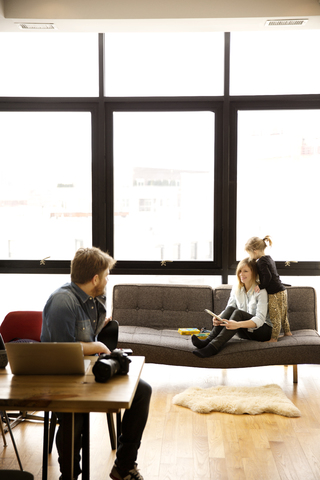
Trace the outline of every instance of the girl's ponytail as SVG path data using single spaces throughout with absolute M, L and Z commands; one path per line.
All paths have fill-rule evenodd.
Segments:
M 269 235 L 268 235 L 264 237 L 263 240 L 263 241 L 265 245 L 265 247 L 267 247 L 267 243 L 265 242 L 268 242 L 270 247 L 272 246 L 272 241 Z
M 245 250 L 249 253 L 254 251 L 255 250 L 259 250 L 264 251 L 267 246 L 267 241 L 270 247 L 271 245 L 272 247 L 272 242 L 270 236 L 268 235 L 262 239 L 258 237 L 252 237 L 246 242 L 245 246 Z

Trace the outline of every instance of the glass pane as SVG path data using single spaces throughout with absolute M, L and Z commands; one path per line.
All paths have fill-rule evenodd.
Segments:
M 70 275 L 52 275 L 48 274 L 42 275 L 22 274 L 20 275 L 10 274 L 0 275 L 0 290 L 2 294 L 0 305 L 0 325 L 5 317 L 10 311 L 42 311 L 50 295 L 59 287 L 70 281 Z M 17 295 L 17 286 L 25 286 L 21 289 L 20 287 Z
M 20 96 L 41 97 L 45 96 L 62 97 L 98 96 L 98 34 L 87 33 L 27 32 L 21 33 L 0 33 L 0 62 L 1 66 L 0 85 L 0 96 Z
M 2 227 L 0 242 L 0 259 L 42 259 L 50 255 L 50 259 L 72 259 L 77 247 L 92 245 L 91 180 L 91 113 L 51 112 L 0 112 L 0 223 Z
M 320 89 L 319 79 L 320 75 L 320 65 L 318 61 L 318 47 L 320 40 L 320 30 L 293 31 L 281 30 L 283 31 L 253 32 L 239 32 L 231 34 L 230 81 L 230 95 L 265 95 L 288 94 L 320 94 Z
M 237 197 L 237 260 L 247 256 L 244 250 L 245 242 L 252 236 L 264 237 L 269 234 L 275 245 L 265 251 L 278 261 L 320 261 L 318 250 L 311 247 L 318 237 L 319 229 L 316 213 L 319 202 L 320 152 L 320 110 L 279 110 L 277 111 L 239 111 L 238 116 L 238 184 Z
M 177 33 L 105 33 L 106 50 L 105 87 L 105 96 L 210 96 L 223 94 L 223 84 L 224 37 L 224 33 L 190 33 L 181 32 Z
M 210 112 L 127 112 L 114 114 L 114 232 L 115 258 L 125 260 L 213 260 L 213 178 L 214 156 L 214 114 Z

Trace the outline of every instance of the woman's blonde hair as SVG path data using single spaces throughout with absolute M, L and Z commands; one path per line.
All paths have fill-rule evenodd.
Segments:
M 267 246 L 267 241 L 270 247 L 271 245 L 272 247 L 272 243 L 271 239 L 269 235 L 268 235 L 261 239 L 258 237 L 252 237 L 246 242 L 245 247 L 245 251 L 249 253 L 254 251 L 255 250 L 264 251 Z
M 256 284 L 257 284 L 258 276 L 258 272 L 257 268 L 256 261 L 248 257 L 240 261 L 237 267 L 236 271 L 236 275 L 238 280 L 238 284 L 239 288 L 243 287 L 245 285 L 241 282 L 240 277 L 240 273 L 244 266 L 248 266 L 252 272 L 252 284 L 250 288 Z

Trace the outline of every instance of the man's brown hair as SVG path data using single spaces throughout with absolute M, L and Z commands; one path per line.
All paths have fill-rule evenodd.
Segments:
M 77 284 L 83 284 L 87 283 L 92 280 L 95 275 L 101 275 L 105 270 L 109 269 L 110 272 L 116 262 L 110 255 L 95 247 L 89 248 L 82 248 L 78 249 L 76 253 L 74 258 L 71 263 L 71 281 Z

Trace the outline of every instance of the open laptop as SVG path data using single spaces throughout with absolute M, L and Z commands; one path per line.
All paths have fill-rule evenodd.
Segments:
M 84 359 L 83 351 L 81 343 L 52 343 L 43 342 L 39 343 L 5 343 L 8 358 L 12 373 L 16 375 L 73 375 L 75 374 L 84 375 L 91 362 Z

